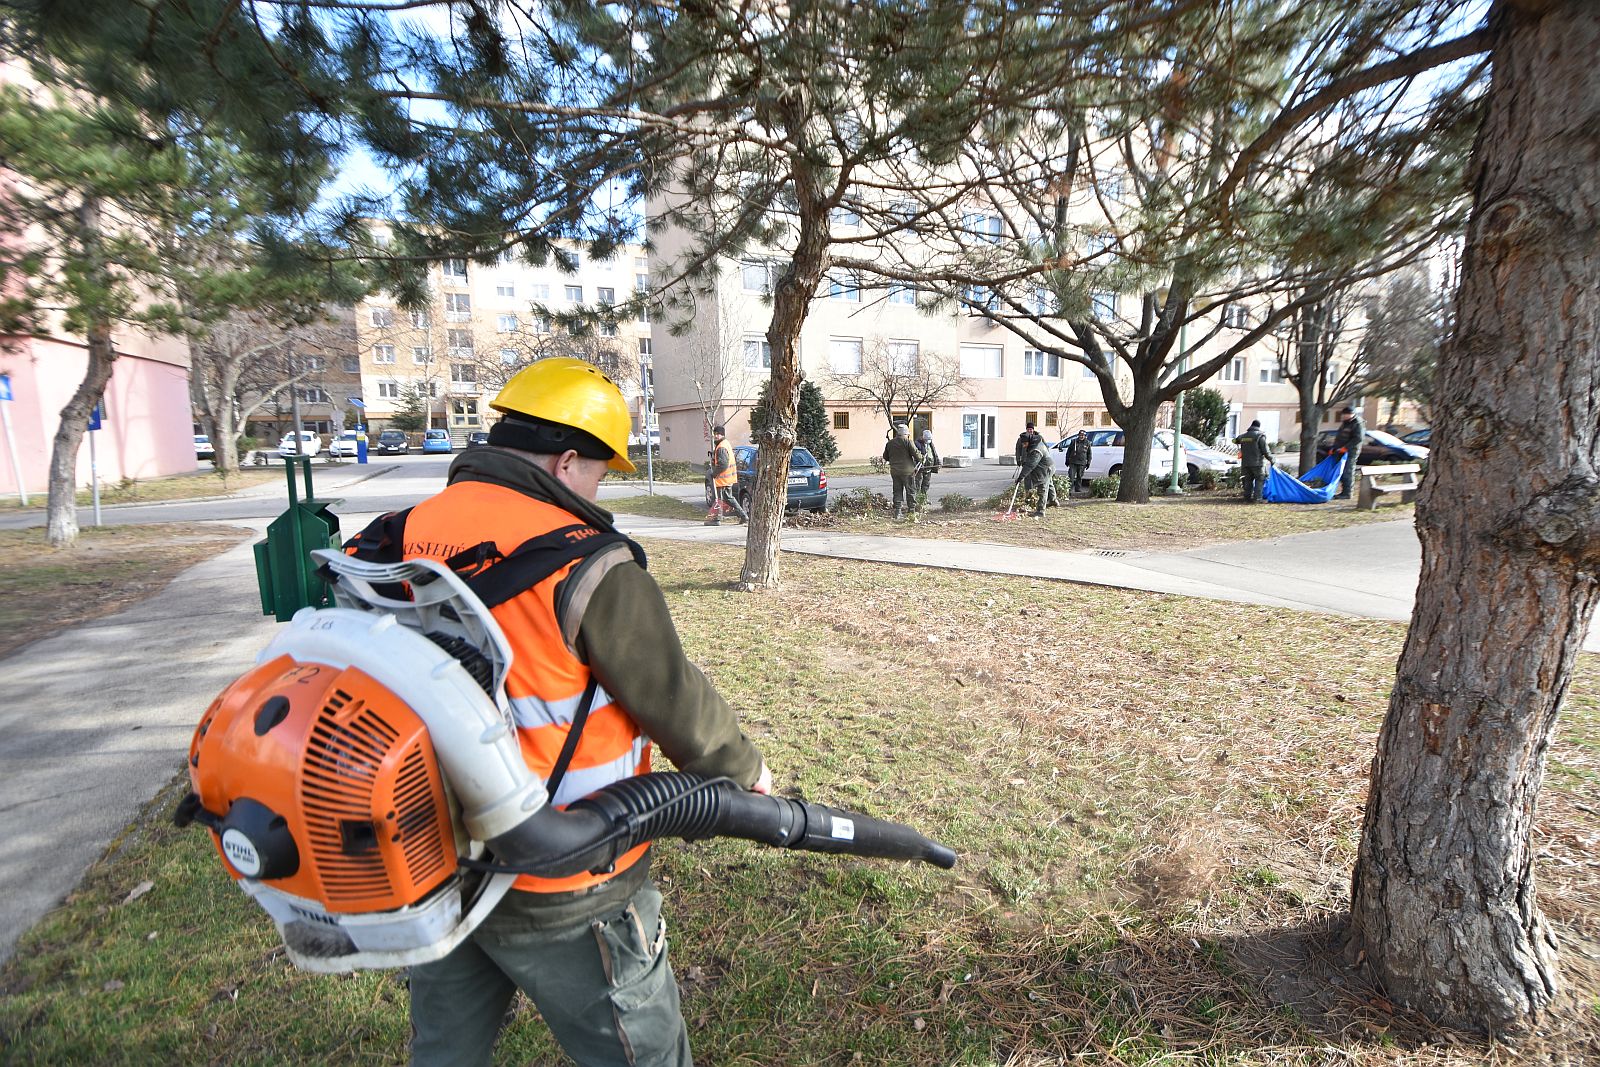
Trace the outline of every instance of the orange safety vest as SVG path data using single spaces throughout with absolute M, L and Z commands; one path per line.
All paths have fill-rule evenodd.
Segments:
M 557 587 L 577 564 L 575 560 L 520 594 L 491 610 L 511 645 L 514 658 L 505 684 L 523 755 L 532 771 L 548 779 L 565 742 L 592 672 L 568 647 L 557 618 L 554 600 Z M 404 522 L 404 557 L 443 560 L 488 540 L 507 555 L 531 538 L 581 521 L 564 509 L 504 486 L 463 480 L 413 508 Z M 592 707 L 567 772 L 551 802 L 559 808 L 613 782 L 650 771 L 650 740 L 602 687 L 597 687 Z M 598 875 L 583 873 L 559 879 L 520 875 L 514 888 L 534 892 L 565 892 L 598 884 L 631 867 L 646 854 L 648 841 L 619 857 L 612 872 Z
M 732 449 L 725 440 L 715 446 L 714 455 L 714 485 L 719 488 L 730 487 L 737 484 L 737 470 Z

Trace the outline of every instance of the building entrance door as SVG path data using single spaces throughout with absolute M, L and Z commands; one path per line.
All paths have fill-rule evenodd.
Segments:
M 995 437 L 998 413 L 997 409 L 964 409 L 961 418 L 961 453 L 967 455 L 981 457 L 986 457 L 995 453 Z

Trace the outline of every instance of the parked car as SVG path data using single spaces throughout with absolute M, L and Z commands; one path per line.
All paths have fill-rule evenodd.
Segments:
M 468 434 L 466 442 L 468 447 L 485 446 L 489 444 L 489 435 L 487 431 L 473 431 Z
M 410 448 L 408 435 L 404 432 L 399 430 L 384 430 L 378 436 L 376 444 L 376 451 L 381 454 L 409 454 Z
M 346 430 L 331 440 L 328 447 L 330 459 L 338 458 L 357 457 L 359 453 L 360 434 L 353 430 Z
M 796 445 L 791 451 L 787 490 L 787 507 L 799 510 L 827 510 L 827 475 L 822 466 L 806 448 Z M 733 448 L 738 477 L 735 492 L 742 506 L 749 508 L 756 472 L 757 446 L 744 445 Z
M 1205 470 L 1213 471 L 1220 479 L 1228 470 L 1238 468 L 1240 463 L 1238 458 L 1210 447 L 1187 433 L 1182 438 L 1184 460 L 1188 480 L 1192 482 L 1197 479 L 1200 471 Z M 1172 445 L 1171 429 L 1156 431 L 1155 438 L 1156 447 L 1165 449 L 1170 456 Z M 1171 471 L 1170 461 L 1165 464 L 1165 469 Z
M 454 450 L 447 430 L 441 429 L 430 429 L 425 431 L 422 448 L 423 454 L 438 453 L 450 453 Z
M 195 434 L 194 440 L 197 462 L 204 460 L 215 460 L 215 450 L 207 435 L 201 434 Z
M 323 445 L 319 435 L 310 431 L 289 431 L 284 434 L 279 444 L 278 451 L 281 456 L 303 455 L 312 456 L 320 454 Z
M 1428 458 L 1430 450 L 1425 446 L 1408 443 L 1384 431 L 1368 430 L 1357 464 L 1363 466 L 1386 463 L 1408 463 L 1424 461 Z M 1321 431 L 1318 438 L 1316 457 L 1319 462 L 1327 456 L 1337 432 L 1336 428 Z
M 1093 451 L 1085 477 L 1091 479 L 1120 475 L 1123 464 L 1126 440 L 1124 431 L 1112 428 L 1087 431 Z M 1149 474 L 1169 478 L 1172 468 L 1172 447 L 1170 435 L 1163 438 L 1164 431 L 1159 431 L 1153 436 Z M 1060 448 L 1071 439 L 1070 435 L 1056 446 Z M 1064 464 L 1058 460 L 1057 469 L 1064 472 Z
M 1427 447 L 1431 447 L 1431 427 L 1425 427 L 1400 436 L 1400 440 L 1406 443 Z

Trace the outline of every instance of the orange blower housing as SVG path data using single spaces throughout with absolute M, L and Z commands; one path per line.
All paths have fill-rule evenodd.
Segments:
M 335 914 L 387 912 L 417 904 L 447 882 L 457 870 L 457 846 L 449 798 L 424 723 L 403 701 L 360 669 L 302 661 L 281 654 L 241 677 L 218 696 L 198 724 L 189 751 L 189 775 L 218 852 L 234 879 L 247 878 Z

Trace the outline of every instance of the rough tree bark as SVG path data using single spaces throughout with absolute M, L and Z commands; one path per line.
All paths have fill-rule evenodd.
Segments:
M 1551 1002 L 1558 984 L 1555 941 L 1536 904 L 1531 829 L 1551 737 L 1596 600 L 1600 542 L 1600 69 L 1600 26 L 1590 0 L 1498 0 L 1491 14 L 1493 74 L 1487 117 L 1474 152 L 1474 206 L 1458 307 L 1458 330 L 1442 353 L 1437 384 L 1436 450 L 1417 508 L 1424 562 L 1413 618 L 1373 766 L 1363 836 L 1353 877 L 1352 942 L 1392 998 L 1448 1024 L 1493 1032 L 1532 1025 Z

